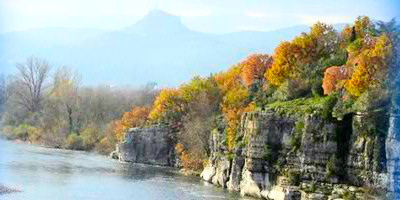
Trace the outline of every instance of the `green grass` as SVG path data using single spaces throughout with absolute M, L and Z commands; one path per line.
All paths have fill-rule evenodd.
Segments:
M 280 101 L 271 103 L 266 106 L 267 110 L 272 110 L 282 115 L 293 116 L 301 116 L 305 114 L 314 114 L 319 115 L 323 117 L 328 117 L 331 115 L 332 109 L 336 102 L 336 97 L 330 96 L 324 97 L 318 97 L 304 98 L 300 98 L 288 101 Z

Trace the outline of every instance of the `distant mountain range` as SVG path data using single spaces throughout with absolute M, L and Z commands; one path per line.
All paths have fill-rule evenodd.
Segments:
M 284 40 L 289 40 L 303 32 L 310 31 L 308 26 L 298 26 L 274 31 L 264 32 L 250 31 L 225 34 L 211 34 L 192 31 L 182 24 L 180 18 L 159 10 L 154 10 L 135 24 L 120 31 L 110 31 L 90 29 L 74 29 L 60 28 L 38 29 L 27 31 L 0 34 L 0 73 L 8 74 L 14 72 L 16 63 L 24 60 L 31 55 L 44 58 L 56 65 L 66 65 L 77 70 L 83 77 L 84 84 L 137 85 L 142 85 L 148 82 L 155 82 L 162 86 L 176 86 L 196 75 L 207 75 L 221 71 L 238 62 L 252 53 L 271 53 L 278 43 Z M 335 28 L 342 29 L 345 24 L 337 24 Z

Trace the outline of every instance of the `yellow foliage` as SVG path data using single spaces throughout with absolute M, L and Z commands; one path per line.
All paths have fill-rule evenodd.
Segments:
M 294 63 L 295 55 L 294 57 L 293 45 L 289 42 L 281 42 L 275 50 L 273 62 L 272 66 L 269 68 L 265 74 L 267 80 L 273 85 L 279 86 L 280 85 L 284 83 L 286 79 L 290 76 L 292 71 L 291 71 Z
M 180 113 L 183 111 L 183 104 L 179 90 L 174 88 L 165 88 L 167 89 L 163 89 L 157 97 L 155 101 L 152 109 L 149 115 L 149 119 L 154 122 L 158 122 L 162 121 L 166 118 L 170 118 L 169 114 Z
M 195 101 L 198 97 L 199 94 L 204 93 L 208 94 L 211 99 L 211 96 L 216 95 L 213 90 L 215 87 L 211 78 L 203 78 L 196 76 L 189 82 L 189 83 L 181 85 L 179 89 L 181 97 L 182 97 L 182 101 L 189 103 Z
M 363 38 L 369 35 L 369 36 L 373 36 L 371 35 L 373 31 L 375 26 L 374 25 L 372 21 L 371 21 L 369 17 L 365 16 L 359 16 L 355 22 L 354 25 L 356 33 L 356 37 L 359 38 Z
M 387 35 L 384 34 L 378 37 L 371 37 L 370 40 L 371 40 L 368 44 L 364 44 L 360 50 L 358 54 L 352 56 L 352 58 L 348 60 L 348 65 L 352 66 L 353 64 L 354 72 L 350 79 L 346 82 L 345 87 L 348 92 L 353 96 L 359 96 L 369 88 L 378 87 L 385 80 L 387 73 L 388 66 L 387 59 L 391 56 L 392 52 L 392 45 Z
M 222 112 L 224 116 L 228 123 L 227 134 L 228 142 L 228 146 L 229 150 L 232 150 L 235 144 L 236 133 L 240 118 L 247 109 L 249 103 L 248 100 L 249 95 L 247 89 L 243 83 L 242 78 L 242 73 L 243 65 L 235 65 L 227 71 L 222 73 L 217 74 L 215 78 L 222 92 L 222 99 L 221 104 Z

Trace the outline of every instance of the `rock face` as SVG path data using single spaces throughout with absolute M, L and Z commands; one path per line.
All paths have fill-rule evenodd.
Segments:
M 387 165 L 387 169 L 389 177 L 389 190 L 394 193 L 394 199 L 400 199 L 400 115 L 391 115 L 390 118 L 390 124 L 388 134 L 386 141 L 386 149 Z
M 175 160 L 174 144 L 171 138 L 171 134 L 167 128 L 152 127 L 150 128 L 133 128 L 128 131 L 125 135 L 124 141 L 120 144 L 117 145 L 117 153 L 119 160 L 126 162 L 144 163 L 147 164 L 167 166 L 174 166 Z
M 263 112 L 248 113 L 242 118 L 237 147 L 234 154 L 228 153 L 223 143 L 222 134 L 218 131 L 213 131 L 211 145 L 212 152 L 208 166 L 201 175 L 204 180 L 229 189 L 233 191 L 238 191 L 243 195 L 269 199 L 293 200 L 298 199 L 338 199 L 342 198 L 371 199 L 380 199 L 384 197 L 367 191 L 380 191 L 383 195 L 391 182 L 391 191 L 398 191 L 400 177 L 396 179 L 399 169 L 400 137 L 397 129 L 400 129 L 400 125 L 390 128 L 397 131 L 389 131 L 388 138 L 389 117 L 384 113 L 360 114 L 348 115 L 341 121 L 310 115 L 306 115 L 301 117 L 283 116 L 271 111 Z M 391 120 L 400 120 L 391 118 Z

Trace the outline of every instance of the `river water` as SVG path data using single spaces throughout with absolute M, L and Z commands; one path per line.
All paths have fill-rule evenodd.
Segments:
M 0 183 L 11 188 L 21 190 L 21 192 L 1 195 L 0 199 L 30 199 L 34 200 L 53 199 L 61 200 L 84 199 L 131 199 L 186 199 L 240 199 L 241 197 L 236 193 L 230 193 L 222 189 L 202 181 L 197 177 L 189 177 L 179 174 L 176 169 L 138 164 L 130 164 L 122 163 L 94 153 L 81 152 L 46 148 L 33 145 L 23 144 L 17 144 L 10 141 L 0 140 Z

